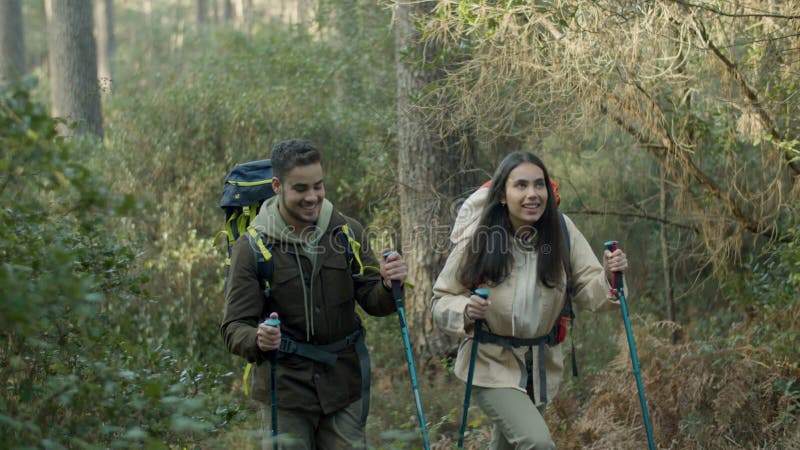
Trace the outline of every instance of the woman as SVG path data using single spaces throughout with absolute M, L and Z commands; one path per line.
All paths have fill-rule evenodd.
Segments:
M 462 339 L 455 366 L 456 377 L 466 381 L 476 320 L 484 321 L 474 369 L 473 398 L 494 424 L 492 449 L 551 449 L 555 445 L 539 409 L 557 393 L 563 370 L 563 356 L 555 325 L 571 311 L 564 311 L 567 285 L 571 285 L 575 307 L 594 311 L 611 308 L 618 304 L 609 292 L 612 272 L 627 270 L 627 260 L 623 251 L 605 252 L 602 267 L 585 238 L 570 220 L 557 211 L 556 199 L 547 170 L 541 160 L 531 153 L 515 152 L 507 156 L 499 165 L 488 188 L 477 190 L 462 207 L 451 237 L 456 244 L 434 286 L 433 311 L 435 323 L 447 333 Z M 485 299 L 471 293 L 479 286 L 486 286 L 491 294 Z M 567 283 L 567 273 L 571 274 L 571 283 Z

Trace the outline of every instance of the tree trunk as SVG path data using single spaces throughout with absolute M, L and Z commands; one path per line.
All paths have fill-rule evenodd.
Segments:
M 78 123 L 76 130 L 80 133 L 91 132 L 99 136 L 103 135 L 100 99 L 97 81 L 97 60 L 95 44 L 93 37 L 93 10 L 91 0 L 46 0 L 46 10 L 48 14 L 48 37 L 51 101 L 51 111 L 53 116 L 65 118 Z
M 13 80 L 24 75 L 26 71 L 25 64 L 25 52 L 23 26 L 21 4 L 21 0 L 0 0 L 0 82 Z
M 211 0 L 210 3 L 211 8 L 210 12 L 210 16 L 213 24 L 218 24 L 219 22 L 219 10 L 218 5 L 219 7 L 217 0 Z
M 114 31 L 114 16 L 113 0 L 94 0 L 94 6 L 95 34 L 94 34 L 97 47 L 97 53 L 98 79 L 103 92 L 111 92 L 112 86 L 112 72 L 113 57 L 115 48 Z
M 235 0 L 234 5 L 234 9 L 237 27 L 249 35 L 250 33 L 250 29 L 252 9 L 252 0 Z
M 231 0 L 220 0 L 222 4 L 221 6 L 222 14 L 222 22 L 226 24 L 230 22 L 233 17 L 233 6 Z
M 308 15 L 309 17 L 308 11 L 310 8 L 310 3 L 306 0 L 296 0 L 297 23 L 300 25 L 306 27 L 308 24 Z
M 236 21 L 240 25 L 244 23 L 245 13 L 245 7 L 244 0 L 234 0 L 234 10 Z
M 359 40 L 361 29 L 359 5 L 356 0 L 348 0 L 341 3 L 334 13 L 332 22 L 338 35 L 338 39 L 334 39 L 341 47 L 347 63 L 343 65 L 342 70 L 337 71 L 336 80 L 338 102 L 348 108 L 354 108 L 362 102 L 364 88 L 362 81 L 363 67 L 356 63 L 359 50 L 356 44 Z
M 207 10 L 206 0 L 195 0 L 195 10 L 196 22 L 199 28 L 203 27 L 206 21 L 206 8 Z
M 397 3 L 395 31 L 398 101 L 398 165 L 402 243 L 402 249 L 409 266 L 409 279 L 416 287 L 406 292 L 406 306 L 411 330 L 414 334 L 414 343 L 420 353 L 432 357 L 454 351 L 456 342 L 433 327 L 430 311 L 433 284 L 449 253 L 449 233 L 452 217 L 451 206 L 468 185 L 475 185 L 460 169 L 471 166 L 474 160 L 471 141 L 462 134 L 443 136 L 413 101 L 425 91 L 429 84 L 443 76 L 443 71 L 430 67 L 439 49 L 428 43 L 420 43 L 420 36 L 415 26 L 415 18 L 430 11 L 436 2 L 408 2 L 402 0 Z M 426 60 L 425 67 L 419 62 Z

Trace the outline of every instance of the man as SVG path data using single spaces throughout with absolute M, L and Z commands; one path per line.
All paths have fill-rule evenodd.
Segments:
M 403 281 L 407 274 L 407 266 L 400 254 L 392 253 L 377 264 L 359 222 L 338 212 L 325 197 L 320 153 L 310 141 L 289 139 L 274 146 L 271 155 L 273 170 L 272 188 L 277 195 L 264 203 L 251 225 L 259 233 L 257 237 L 244 235 L 237 240 L 232 251 L 229 282 L 226 292 L 226 313 L 221 329 L 229 352 L 245 357 L 254 365 L 252 394 L 262 405 L 265 433 L 270 429 L 270 354 L 280 348 L 277 366 L 278 427 L 281 435 L 288 434 L 294 439 L 292 448 L 321 449 L 366 448 L 365 428 L 369 384 L 368 363 L 361 325 L 355 311 L 356 301 L 369 315 L 387 316 L 396 310 L 391 290 L 392 280 Z M 258 257 L 264 258 L 262 248 L 269 252 L 273 266 L 271 281 L 259 276 Z M 262 323 L 266 317 L 280 318 L 280 327 L 271 327 Z

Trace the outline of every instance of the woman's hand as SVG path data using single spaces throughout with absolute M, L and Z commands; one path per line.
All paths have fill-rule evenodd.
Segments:
M 471 294 L 469 303 L 466 306 L 464 312 L 465 324 L 471 324 L 478 320 L 485 320 L 487 315 L 489 306 L 492 301 L 488 298 L 484 298 L 475 294 Z
M 617 249 L 613 252 L 606 250 L 604 251 L 603 264 L 607 280 L 612 280 L 613 274 L 615 272 L 625 272 L 628 267 L 627 257 L 621 249 Z

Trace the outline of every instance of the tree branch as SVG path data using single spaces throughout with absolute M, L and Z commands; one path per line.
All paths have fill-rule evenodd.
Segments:
M 686 7 L 699 9 L 707 11 L 723 17 L 740 18 L 770 18 L 788 20 L 795 20 L 800 19 L 800 16 L 796 15 L 785 15 L 766 13 L 759 13 L 743 14 L 729 13 L 706 5 L 696 4 L 683 0 L 671 0 L 674 2 Z
M 601 105 L 600 110 L 607 115 L 624 130 L 640 142 L 643 147 L 649 149 L 663 165 L 666 155 L 673 155 L 679 163 L 702 187 L 723 204 L 733 217 L 752 233 L 762 235 L 771 240 L 777 239 L 778 233 L 774 226 L 768 227 L 763 227 L 760 222 L 748 219 L 740 207 L 731 197 L 729 193 L 725 193 L 720 186 L 700 169 L 693 161 L 690 154 L 681 150 L 664 126 L 643 121 L 644 130 L 635 127 L 622 117 L 612 114 L 605 105 Z M 646 94 L 641 86 L 636 86 L 640 91 L 647 101 L 651 110 L 658 113 L 661 121 L 665 121 L 663 114 L 659 106 L 650 96 Z M 609 94 L 605 98 L 621 110 L 625 110 L 624 106 L 613 95 Z M 645 138 L 647 134 L 659 137 L 663 145 L 654 144 Z M 636 117 L 635 111 L 629 111 L 632 117 Z M 657 152 L 660 148 L 664 153 Z
M 613 211 L 607 211 L 588 209 L 582 209 L 580 210 L 576 210 L 564 211 L 567 215 L 571 215 L 575 214 L 580 215 L 590 215 L 628 217 L 643 219 L 660 223 L 692 231 L 697 234 L 700 234 L 700 230 L 697 227 L 680 223 L 663 218 L 644 213 L 621 212 Z
M 757 94 L 749 85 L 735 63 L 725 56 L 715 44 L 710 39 L 704 25 L 700 22 L 693 18 L 692 20 L 700 37 L 716 57 L 720 60 L 727 71 L 737 83 L 740 89 L 744 94 L 749 106 L 754 110 L 765 129 L 767 129 L 771 137 L 777 142 L 785 141 L 785 139 L 778 130 L 773 120 L 760 101 Z M 794 173 L 794 177 L 800 176 L 800 161 L 792 161 L 793 158 L 788 151 L 783 151 L 785 159 L 790 170 Z

